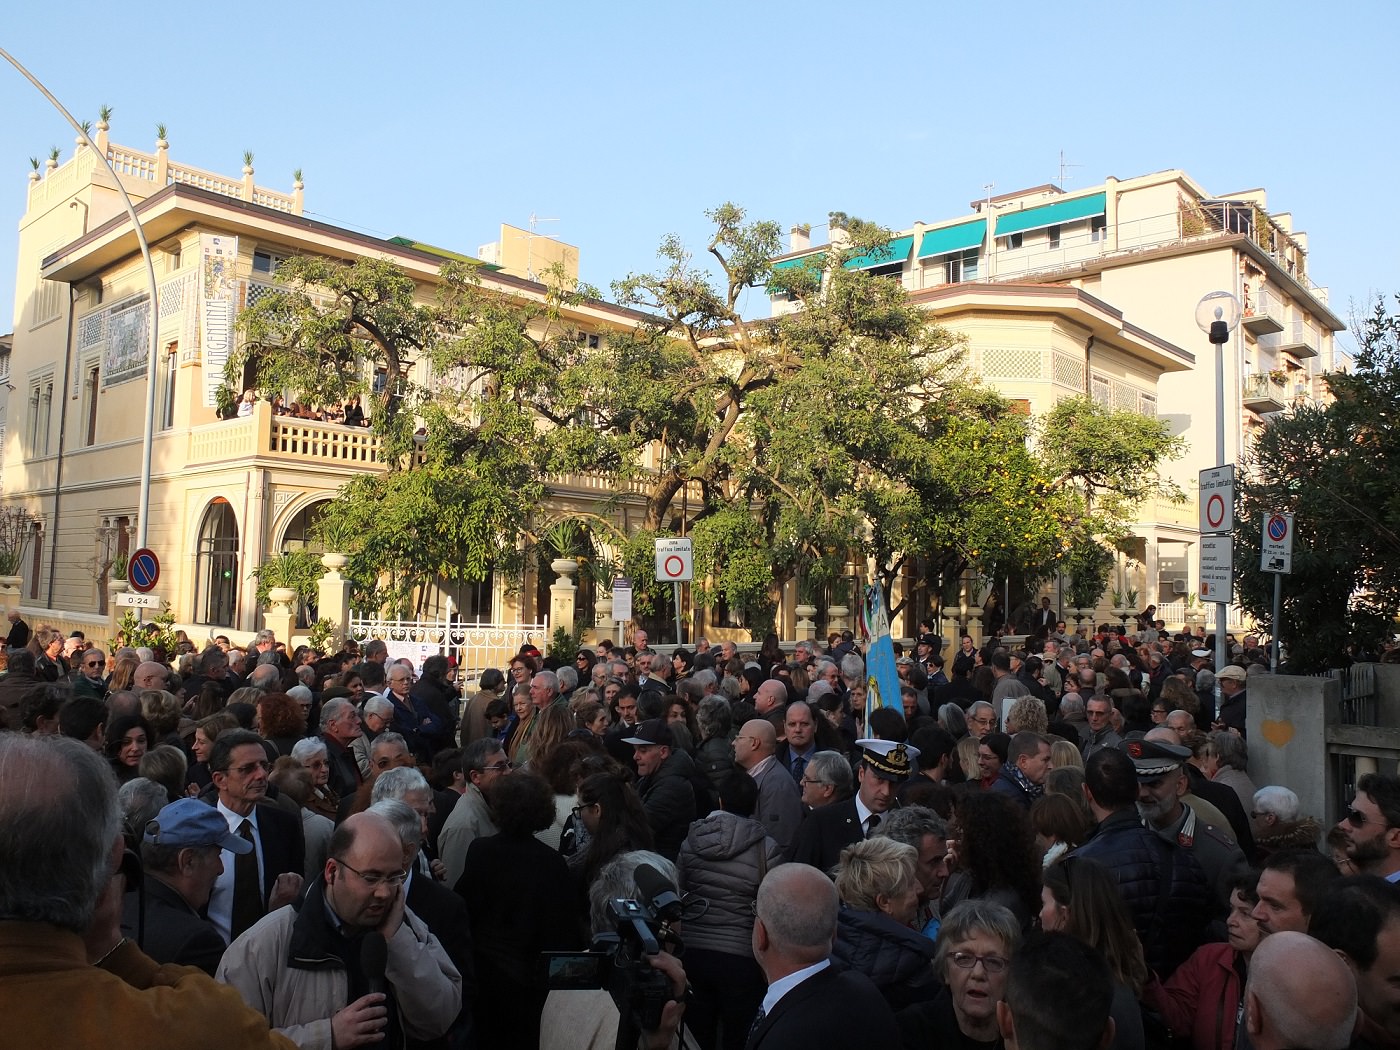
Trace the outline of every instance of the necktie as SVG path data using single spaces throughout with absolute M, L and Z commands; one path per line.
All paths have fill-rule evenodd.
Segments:
M 793 760 L 792 771 L 794 778 L 800 782 L 804 774 L 807 761 L 804 757 L 798 756 Z
M 867 837 L 875 831 L 881 820 L 880 814 L 872 814 L 867 820 Z
M 257 858 L 255 849 L 245 854 L 236 854 L 234 858 L 234 888 L 231 921 L 231 935 L 235 938 L 258 921 L 264 913 L 259 882 Z M 238 829 L 238 835 L 250 843 L 254 843 L 253 830 L 250 820 L 244 818 Z
M 746 1047 L 752 1047 L 758 1031 L 766 1016 L 765 1012 L 761 1006 L 749 1030 L 746 1041 Z

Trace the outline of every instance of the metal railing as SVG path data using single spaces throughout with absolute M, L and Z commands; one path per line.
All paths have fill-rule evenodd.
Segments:
M 1290 400 L 1288 386 L 1267 373 L 1256 373 L 1243 376 L 1243 397 L 1245 401 L 1267 400 L 1283 405 Z
M 461 677 L 465 679 L 477 678 L 486 668 L 504 669 L 524 644 L 531 644 L 546 653 L 550 635 L 548 619 L 533 624 L 475 623 L 392 620 L 352 612 L 347 629 L 350 637 L 361 643 L 373 639 L 386 641 L 391 659 L 407 655 L 420 667 L 423 658 L 434 654 L 455 657 Z

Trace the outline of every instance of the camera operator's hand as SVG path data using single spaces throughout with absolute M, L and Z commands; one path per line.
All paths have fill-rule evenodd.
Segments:
M 669 1050 L 679 1030 L 684 1013 L 687 982 L 680 960 L 667 952 L 648 957 L 648 962 L 655 968 L 663 972 L 671 981 L 673 997 L 663 1009 L 660 1027 L 655 1030 L 643 1031 L 638 1047 L 648 1050 Z

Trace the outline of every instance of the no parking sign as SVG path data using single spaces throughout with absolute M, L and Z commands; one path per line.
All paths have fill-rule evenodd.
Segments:
M 1285 512 L 1264 514 L 1261 542 L 1261 571 L 1283 574 L 1291 574 L 1291 559 L 1294 529 L 1294 514 Z

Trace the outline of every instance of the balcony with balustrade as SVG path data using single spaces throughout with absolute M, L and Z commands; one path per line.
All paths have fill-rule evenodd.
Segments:
M 1260 348 L 1271 349 L 1277 353 L 1291 353 L 1295 358 L 1302 359 L 1320 356 L 1322 339 L 1319 329 L 1309 322 L 1301 319 L 1296 319 L 1285 323 L 1277 334 L 1261 336 L 1259 342 Z
M 251 414 L 190 428 L 185 463 L 192 468 L 213 466 L 311 469 L 324 472 L 340 483 L 348 473 L 377 472 L 387 469 L 381 438 L 368 428 L 275 414 L 269 401 L 258 401 Z M 546 480 L 552 493 L 561 497 L 573 497 L 594 503 L 617 496 L 642 500 L 649 494 L 652 480 L 646 474 L 619 482 L 601 473 L 583 473 L 550 476 Z M 675 498 L 686 498 L 698 505 L 700 498 L 699 486 L 693 482 Z
M 1244 407 L 1261 414 L 1284 411 L 1291 399 L 1287 383 L 1268 373 L 1257 373 L 1244 376 L 1243 401 Z
M 1258 336 L 1282 332 L 1284 328 L 1284 314 L 1283 305 L 1279 298 L 1266 288 L 1262 287 L 1255 291 L 1252 302 L 1245 308 L 1241 323 L 1246 330 Z

